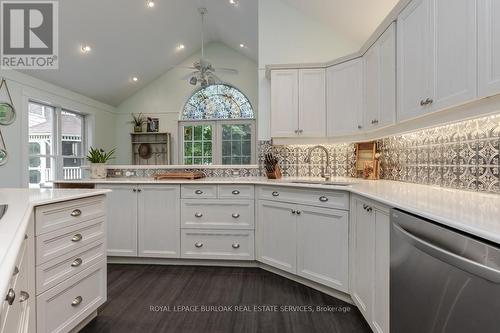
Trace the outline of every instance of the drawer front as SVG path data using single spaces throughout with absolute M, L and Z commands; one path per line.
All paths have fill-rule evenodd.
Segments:
M 205 200 L 183 199 L 181 205 L 181 228 L 188 228 L 235 229 L 254 229 L 254 200 Z
M 98 219 L 84 222 L 75 226 L 62 229 L 54 232 L 41 235 L 36 238 L 36 264 L 39 265 L 74 250 L 101 239 L 104 239 L 105 233 L 105 228 L 104 217 Z
M 217 198 L 217 185 L 181 185 L 181 197 L 190 199 L 195 198 Z
M 38 295 L 99 262 L 105 260 L 106 248 L 103 239 L 70 252 L 36 267 L 37 291 L 37 295 Z
M 36 207 L 35 212 L 36 235 L 38 235 L 73 225 L 105 215 L 106 209 L 104 196 L 96 196 L 87 198 L 63 202 L 59 203 Z
M 211 230 L 184 229 L 181 233 L 182 258 L 197 259 L 211 259 L 234 260 L 254 260 L 254 231 L 236 230 L 231 231 Z
M 254 199 L 254 185 L 219 185 L 219 199 Z
M 258 190 L 259 199 L 287 202 L 328 208 L 332 208 L 344 210 L 349 210 L 349 192 L 330 190 L 316 190 L 318 189 L 311 190 L 298 188 L 288 187 L 262 186 Z
M 85 270 L 55 287 L 38 296 L 37 297 L 37 333 L 54 332 L 68 332 L 72 329 L 104 303 L 106 299 L 106 265 L 104 261 L 101 262 Z

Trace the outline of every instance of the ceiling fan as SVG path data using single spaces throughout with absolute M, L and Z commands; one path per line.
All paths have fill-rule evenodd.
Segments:
M 201 50 L 201 56 L 200 60 L 195 62 L 192 67 L 188 66 L 174 66 L 174 68 L 181 68 L 195 70 L 183 78 L 188 80 L 191 85 L 195 85 L 200 84 L 202 88 L 218 83 L 224 82 L 213 72 L 223 72 L 231 74 L 238 74 L 238 70 L 230 68 L 226 68 L 214 67 L 209 61 L 205 59 L 204 50 L 204 39 L 205 17 L 208 11 L 205 7 L 197 9 L 201 16 L 202 24 L 201 37 L 202 41 Z

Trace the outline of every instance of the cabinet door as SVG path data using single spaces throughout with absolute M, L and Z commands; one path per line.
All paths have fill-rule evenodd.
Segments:
M 98 188 L 105 188 L 113 191 L 107 194 L 108 211 L 107 212 L 107 252 L 108 256 L 137 256 L 137 194 L 135 186 L 127 185 L 104 185 L 99 185 Z
M 380 48 L 377 42 L 367 51 L 363 57 L 364 67 L 364 114 L 363 118 L 364 122 L 364 127 L 367 131 L 376 127 L 375 120 L 379 118 L 380 112 L 380 93 L 381 89 L 380 84 Z
M 345 211 L 305 206 L 297 206 L 297 274 L 308 279 L 328 286 L 344 292 L 348 292 L 348 212 Z
M 165 186 L 161 185 L 153 185 L 149 186 L 140 186 L 138 197 L 138 255 L 141 257 L 151 257 L 176 258 L 180 257 L 180 186 L 176 185 Z
M 257 245 L 257 250 L 258 260 L 269 265 L 291 273 L 296 273 L 296 215 L 291 212 L 296 209 L 295 205 L 271 201 L 259 200 L 258 204 Z
M 326 136 L 326 127 L 325 123 L 326 117 L 326 81 L 325 77 L 326 73 L 325 69 L 300 69 L 299 74 L 299 135 L 306 137 L 322 137 Z
M 273 70 L 271 73 L 271 137 L 296 137 L 299 129 L 298 122 L 298 70 Z
M 479 96 L 484 97 L 500 93 L 500 2 L 496 0 L 480 0 L 478 3 L 478 27 L 479 31 L 478 36 L 478 57 Z
M 373 314 L 372 321 L 376 332 L 381 333 L 389 333 L 390 317 L 390 303 L 389 305 L 390 295 L 389 282 L 390 276 L 390 223 L 389 212 L 373 205 L 371 214 L 375 220 L 375 246 L 374 251 L 375 255 L 374 268 L 374 285 Z
M 379 56 L 379 98 L 379 105 L 378 116 L 374 125 L 378 127 L 382 127 L 395 124 L 396 118 L 396 30 L 394 22 L 378 40 Z
M 353 134 L 359 132 L 362 127 L 363 97 L 363 63 L 361 57 L 332 67 L 327 68 L 327 137 L 338 136 Z
M 476 0 L 431 0 L 433 17 L 431 43 L 433 47 L 433 87 L 431 111 L 435 111 L 476 99 L 477 65 L 477 36 L 476 13 Z
M 431 37 L 432 26 L 430 0 L 414 0 L 403 10 L 398 18 L 397 24 L 398 72 L 398 120 L 406 120 L 417 117 L 429 111 L 430 105 L 420 105 L 426 98 L 430 98 L 432 93 L 432 57 L 433 55 Z

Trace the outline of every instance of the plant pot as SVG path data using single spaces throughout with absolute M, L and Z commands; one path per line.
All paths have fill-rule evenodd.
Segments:
M 137 133 L 141 133 L 143 130 L 142 126 L 134 126 L 134 132 Z
M 104 163 L 91 163 L 90 167 L 91 171 L 91 179 L 105 179 L 107 176 L 107 171 L 106 164 Z

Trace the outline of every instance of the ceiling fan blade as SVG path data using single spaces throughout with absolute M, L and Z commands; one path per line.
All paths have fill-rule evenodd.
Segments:
M 213 71 L 222 72 L 223 72 L 231 74 L 237 74 L 235 75 L 239 74 L 239 71 L 235 69 L 229 68 L 225 68 L 217 67 L 213 69 L 215 70 Z
M 174 69 L 187 69 L 194 70 L 198 69 L 196 67 L 188 66 L 172 66 L 169 68 Z

